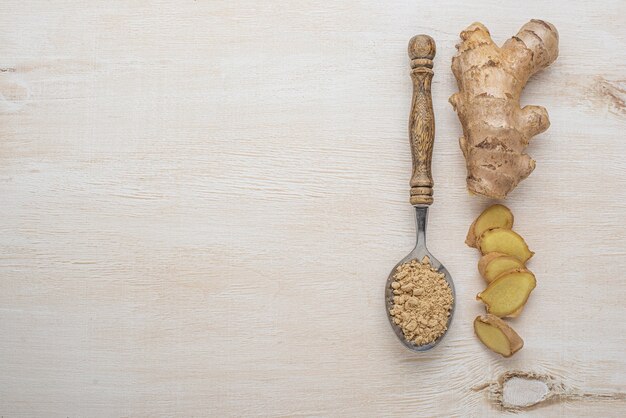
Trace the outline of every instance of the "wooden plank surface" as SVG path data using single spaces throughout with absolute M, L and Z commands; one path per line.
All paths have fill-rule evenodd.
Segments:
M 498 407 L 497 378 L 512 370 L 538 373 L 540 381 L 509 380 L 508 402 L 550 388 L 556 396 L 525 413 L 529 416 L 624 417 L 626 385 L 626 245 L 626 106 L 626 3 L 618 0 L 597 3 L 578 1 L 313 1 L 191 0 L 30 1 L 4 0 L 0 5 L 0 368 L 0 415 L 6 417 L 219 416 L 497 416 L 510 413 Z M 560 58 L 527 85 L 522 103 L 546 106 L 553 125 L 528 148 L 538 168 L 506 201 L 516 215 L 516 227 L 537 254 L 530 263 L 539 283 L 523 315 L 513 323 L 527 345 L 513 359 L 502 359 L 484 349 L 472 335 L 472 319 L 483 310 L 474 299 L 482 284 L 475 269 L 477 254 L 462 243 L 468 226 L 488 201 L 466 194 L 464 162 L 457 143 L 461 128 L 447 98 L 457 90 L 449 67 L 460 30 L 480 19 L 501 43 L 532 17 L 551 21 L 561 33 Z M 411 249 L 414 227 L 408 199 L 410 164 L 406 127 L 411 95 L 406 43 L 416 33 L 429 33 L 437 42 L 433 95 L 437 134 L 434 153 L 435 200 L 429 221 L 429 248 L 447 266 L 457 285 L 457 313 L 444 343 L 428 354 L 412 355 L 396 341 L 384 313 L 383 284 L 392 266 Z

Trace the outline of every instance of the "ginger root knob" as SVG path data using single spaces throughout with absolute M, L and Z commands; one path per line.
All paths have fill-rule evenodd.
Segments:
M 558 57 L 558 32 L 554 26 L 542 20 L 531 20 L 522 27 L 518 33 L 507 41 L 501 48 L 494 44 L 486 27 L 480 23 L 472 24 L 460 34 L 462 40 L 457 46 L 458 53 L 452 60 L 452 70 L 456 78 L 459 90 L 449 101 L 457 113 L 463 128 L 463 135 L 460 139 L 460 146 L 466 159 L 467 173 L 467 186 L 470 192 L 501 200 L 535 169 L 535 162 L 524 151 L 532 137 L 548 129 L 550 123 L 545 108 L 538 106 L 527 106 L 520 108 L 520 95 L 530 76 L 551 64 Z

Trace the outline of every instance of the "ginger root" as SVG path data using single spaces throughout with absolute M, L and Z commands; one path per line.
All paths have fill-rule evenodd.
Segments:
M 509 357 L 518 351 L 523 347 L 523 341 L 519 335 L 507 324 L 499 318 L 490 314 L 477 317 L 474 322 L 474 332 L 483 344 L 493 351 L 505 357 Z
M 494 228 L 484 232 L 479 239 L 478 245 L 480 250 L 483 255 L 493 252 L 496 252 L 516 257 L 523 263 L 525 263 L 535 254 L 528 247 L 526 243 L 522 237 L 512 230 L 501 228 Z
M 501 200 L 535 169 L 535 162 L 524 151 L 532 137 L 545 131 L 550 125 L 547 112 L 542 106 L 526 106 L 520 109 L 520 95 L 530 76 L 554 62 L 558 55 L 558 32 L 552 24 L 541 20 L 532 20 L 523 26 L 517 34 L 511 38 L 500 48 L 492 41 L 488 29 L 480 23 L 473 23 L 459 35 L 462 40 L 457 46 L 458 53 L 452 60 L 452 69 L 457 81 L 459 92 L 450 97 L 450 102 L 457 113 L 463 128 L 463 135 L 460 139 L 460 146 L 466 159 L 467 173 L 467 186 L 470 192 Z
M 476 247 L 477 240 L 483 233 L 489 229 L 498 228 L 511 229 L 513 225 L 514 219 L 512 212 L 504 205 L 496 204 L 489 207 L 482 212 L 472 224 L 469 229 L 466 239 L 466 244 L 471 247 Z
M 524 268 L 524 263 L 516 257 L 496 252 L 490 252 L 481 257 L 478 263 L 478 269 L 482 277 L 489 283 L 493 282 L 495 280 L 502 274 L 512 270 Z
M 484 290 L 477 295 L 477 299 L 483 302 L 486 306 L 487 312 L 499 317 L 505 317 L 519 314 L 519 310 L 523 307 L 532 291 L 536 285 L 536 279 L 532 272 L 524 269 L 520 269 L 501 275 Z

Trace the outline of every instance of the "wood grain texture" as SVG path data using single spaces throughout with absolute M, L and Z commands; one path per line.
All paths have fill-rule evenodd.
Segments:
M 146 0 L 73 1 L 7 0 L 0 3 L 0 343 L 0 414 L 6 417 L 217 416 L 501 416 L 498 399 L 528 399 L 523 396 L 500 396 L 500 376 L 515 369 L 541 376 L 557 396 L 525 412 L 529 416 L 623 417 L 626 406 L 625 308 L 626 284 L 626 156 L 624 95 L 626 2 L 609 0 L 598 6 L 583 1 L 467 2 L 358 1 Z M 465 192 L 465 164 L 457 143 L 462 130 L 447 98 L 457 90 L 449 66 L 459 31 L 475 20 L 483 21 L 499 44 L 531 17 L 550 21 L 560 30 L 560 59 L 532 79 L 523 93 L 523 103 L 539 103 L 548 109 L 552 126 L 527 149 L 538 163 L 534 172 L 506 200 L 516 215 L 516 228 L 537 254 L 529 263 L 539 282 L 521 317 L 512 322 L 526 346 L 510 360 L 489 352 L 472 336 L 472 320 L 484 310 L 473 298 L 484 286 L 476 270 L 477 252 L 462 243 L 469 224 L 488 202 Z M 393 335 L 384 312 L 383 287 L 390 268 L 409 251 L 414 239 L 413 210 L 405 201 L 412 164 L 406 129 L 411 97 L 406 41 L 418 33 L 429 33 L 438 44 L 432 88 L 437 127 L 432 169 L 438 196 L 429 213 L 429 247 L 453 275 L 458 299 L 455 320 L 445 340 L 433 351 L 419 356 L 403 348 Z M 536 387 L 513 381 L 510 388 Z
M 409 139 L 412 158 L 412 169 L 410 199 L 411 205 L 429 205 L 433 203 L 432 157 L 433 152 L 435 129 L 435 122 L 432 101 L 431 86 L 434 73 L 432 69 L 436 48 L 434 40 L 429 35 L 417 35 L 409 41 L 408 51 L 411 62 L 411 78 L 413 87 L 412 102 L 409 117 Z

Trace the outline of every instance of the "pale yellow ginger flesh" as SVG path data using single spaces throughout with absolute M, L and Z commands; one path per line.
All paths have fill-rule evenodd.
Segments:
M 488 286 L 487 288 L 477 295 L 477 299 L 483 302 L 486 306 L 487 312 L 499 317 L 504 317 L 519 314 L 518 310 L 523 307 L 532 291 L 536 285 L 536 279 L 532 272 L 525 270 L 518 270 L 502 275 Z
M 472 224 L 469 229 L 466 239 L 466 244 L 471 247 L 476 247 L 478 238 L 486 231 L 490 229 L 497 228 L 511 229 L 513 226 L 514 218 L 512 213 L 505 205 L 496 204 L 489 207 L 482 212 Z
M 450 97 L 450 102 L 457 113 L 463 129 L 463 135 L 460 139 L 460 146 L 466 160 L 467 176 L 467 186 L 470 192 L 501 200 L 535 169 L 535 162 L 525 151 L 532 137 L 547 130 L 550 124 L 546 109 L 540 106 L 520 106 L 520 96 L 529 78 L 555 61 L 558 55 L 559 34 L 553 24 L 540 20 L 532 20 L 521 27 L 517 34 L 498 47 L 493 41 L 487 28 L 482 23 L 474 23 L 460 33 L 461 41 L 457 46 L 458 53 L 452 58 L 452 70 L 457 81 L 459 92 Z
M 526 263 L 534 254 L 528 247 L 528 246 L 522 237 L 510 229 L 496 228 L 485 231 L 481 236 L 478 243 L 480 251 L 484 255 L 493 252 L 503 253 L 504 254 L 517 257 L 522 263 Z
M 523 310 L 525 305 L 523 305 L 514 312 L 508 315 L 507 314 L 507 318 L 516 318 L 521 314 Z
M 487 314 L 476 318 L 474 322 L 474 332 L 483 344 L 493 351 L 505 357 L 510 357 L 523 347 L 523 341 L 519 335 L 507 324 L 499 318 L 491 314 Z
M 516 257 L 497 252 L 490 252 L 481 257 L 478 263 L 478 270 L 487 283 L 491 283 L 502 274 L 517 269 L 524 268 L 524 263 Z

